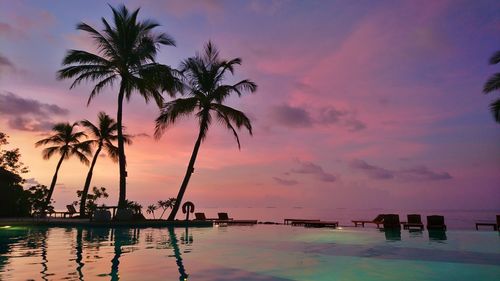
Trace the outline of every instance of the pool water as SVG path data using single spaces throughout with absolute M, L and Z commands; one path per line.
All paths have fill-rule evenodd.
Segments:
M 277 225 L 257 225 L 204 228 L 149 228 L 141 229 L 119 228 L 38 228 L 20 227 L 0 228 L 0 280 L 219 280 L 257 280 L 261 281 L 280 280 L 489 280 L 498 280 L 500 273 L 500 236 L 498 232 L 484 231 L 410 232 L 406 230 L 399 232 L 383 232 L 373 228 L 315 229 Z

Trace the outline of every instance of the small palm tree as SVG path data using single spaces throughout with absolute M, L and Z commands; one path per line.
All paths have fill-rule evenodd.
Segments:
M 148 206 L 146 211 L 148 214 L 152 214 L 154 219 L 155 219 L 155 215 L 154 212 L 159 208 L 156 205 L 152 204 Z
M 495 73 L 488 79 L 483 88 L 483 93 L 487 94 L 500 89 L 500 73 Z M 490 107 L 490 109 L 493 115 L 496 122 L 500 124 L 500 98 L 491 102 Z M 500 51 L 496 51 L 492 56 L 488 62 L 492 65 L 500 63 Z
M 103 148 L 111 159 L 116 162 L 118 159 L 118 149 L 113 142 L 117 140 L 117 125 L 116 121 L 104 112 L 99 112 L 98 117 L 98 124 L 97 126 L 88 120 L 79 121 L 79 124 L 86 129 L 88 133 L 92 138 L 89 142 L 97 148 L 94 154 L 87 176 L 80 200 L 80 213 L 83 217 L 85 215 L 87 195 L 90 187 L 93 174 L 93 170 L 99 155 Z M 123 135 L 125 143 L 130 144 L 131 142 L 129 135 Z
M 166 210 L 173 207 L 175 204 L 175 198 L 170 198 L 167 200 L 159 200 L 157 204 L 157 206 L 163 209 L 161 216 L 158 218 L 160 219 L 162 218 Z
M 43 145 L 53 145 L 43 149 L 43 158 L 47 160 L 56 154 L 60 154 L 60 158 L 53 177 L 46 200 L 45 205 L 47 206 L 50 204 L 52 196 L 57 180 L 59 170 L 62 164 L 63 160 L 70 158 L 72 156 L 76 156 L 80 161 L 86 165 L 90 164 L 87 157 L 90 153 L 90 142 L 86 141 L 81 142 L 81 138 L 86 137 L 85 132 L 75 132 L 74 129 L 77 123 L 72 124 L 66 123 L 59 123 L 54 126 L 52 130 L 55 134 L 52 135 L 35 143 L 36 147 Z
M 219 53 L 215 46 L 210 42 L 205 45 L 204 54 L 198 54 L 194 57 L 186 59 L 181 65 L 181 73 L 183 74 L 184 86 L 189 97 L 176 99 L 165 104 L 161 110 L 160 116 L 156 120 L 156 127 L 155 134 L 156 138 L 160 138 L 165 129 L 172 125 L 180 117 L 192 114 L 196 116 L 199 122 L 199 133 L 187 169 L 185 176 L 179 191 L 172 211 L 168 219 L 173 221 L 178 210 L 192 173 L 200 145 L 207 135 L 208 129 L 213 119 L 212 113 L 218 121 L 229 129 L 233 134 L 240 148 L 239 138 L 236 129 L 245 128 L 252 134 L 252 127 L 249 118 L 242 112 L 227 106 L 223 104 L 228 97 L 232 94 L 236 94 L 240 97 L 244 91 L 256 92 L 257 84 L 249 80 L 243 80 L 233 85 L 222 84 L 228 71 L 233 75 L 234 65 L 241 65 L 241 59 L 237 58 L 230 60 L 224 60 L 219 57 Z
M 112 7 L 114 27 L 110 25 L 106 19 L 102 18 L 104 29 L 100 32 L 84 22 L 77 24 L 77 29 L 87 32 L 93 39 L 100 52 L 96 54 L 80 50 L 68 50 L 62 64 L 66 67 L 58 71 L 58 79 L 75 79 L 70 88 L 74 87 L 83 81 L 95 81 L 96 83 L 90 94 L 87 104 L 106 87 L 119 83 L 117 115 L 117 133 L 120 180 L 119 207 L 124 208 L 126 204 L 126 161 L 125 157 L 122 114 L 124 99 L 129 100 L 133 92 L 138 92 L 147 102 L 152 99 L 161 107 L 163 100 L 160 91 L 166 91 L 172 95 L 177 92 L 179 86 L 178 79 L 174 78 L 175 72 L 169 67 L 155 62 L 155 58 L 160 45 L 176 46 L 173 38 L 164 33 L 154 33 L 153 29 L 160 25 L 154 21 L 150 20 L 139 21 L 137 17 L 140 9 L 131 12 L 123 5 L 117 9 Z

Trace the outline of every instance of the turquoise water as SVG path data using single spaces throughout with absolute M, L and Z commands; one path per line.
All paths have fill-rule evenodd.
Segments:
M 498 232 L 486 231 L 451 230 L 445 233 L 413 232 L 383 232 L 372 228 L 314 229 L 277 225 L 257 225 L 204 228 L 147 229 L 69 228 L 32 228 L 22 227 L 0 228 L 0 280 L 223 280 L 387 280 L 497 280 L 500 275 L 500 236 Z

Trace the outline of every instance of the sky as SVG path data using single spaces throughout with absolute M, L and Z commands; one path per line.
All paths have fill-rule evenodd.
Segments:
M 166 32 L 176 40 L 177 47 L 161 47 L 157 61 L 177 68 L 182 60 L 198 52 L 208 40 L 212 40 L 225 58 L 241 57 L 243 62 L 229 82 L 249 78 L 258 84 L 258 92 L 229 99 L 228 104 L 246 113 L 252 120 L 254 136 L 241 131 L 241 151 L 230 132 L 214 123 L 201 148 L 185 198 L 198 206 L 233 207 L 297 206 L 324 208 L 500 209 L 500 126 L 493 121 L 487 105 L 500 93 L 482 94 L 482 87 L 487 78 L 500 68 L 488 64 L 489 57 L 500 48 L 500 1 L 272 1 L 139 1 L 123 1 L 130 10 L 140 7 L 140 19 L 154 19 L 162 25 L 156 31 Z M 56 73 L 68 48 L 95 51 L 92 40 L 74 26 L 82 21 L 101 30 L 100 17 L 111 18 L 111 10 L 104 1 L 2 1 L 0 5 L 0 130 L 10 136 L 10 148 L 20 147 L 23 162 L 29 167 L 28 182 L 49 185 L 58 159 L 42 160 L 41 149 L 33 147 L 36 141 L 46 136 L 53 124 L 87 119 L 95 122 L 100 111 L 116 116 L 117 88 L 108 88 L 86 106 L 92 83 L 83 83 L 70 91 L 71 81 L 56 81 Z M 137 94 L 124 107 L 124 124 L 128 133 L 136 136 L 133 144 L 126 147 L 128 178 L 127 197 L 145 205 L 176 196 L 197 136 L 197 127 L 193 118 L 186 118 L 167 131 L 160 140 L 153 139 L 154 121 L 160 111 L 154 103 L 147 104 Z M 76 200 L 76 190 L 82 189 L 88 167 L 73 159 L 63 162 L 54 196 L 58 208 Z M 118 165 L 106 157 L 99 157 L 91 185 L 106 187 L 110 195 L 106 203 L 115 204 L 118 198 Z M 123 2 L 107 1 L 114 7 Z

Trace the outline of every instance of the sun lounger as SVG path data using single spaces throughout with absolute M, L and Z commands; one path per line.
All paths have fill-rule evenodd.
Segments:
M 256 220 L 234 220 L 234 219 L 229 217 L 227 213 L 218 213 L 218 219 L 214 220 L 213 219 L 214 224 L 225 224 L 240 225 L 257 224 L 258 221 Z
M 237 225 L 253 225 L 258 223 L 258 221 L 256 220 L 233 220 L 235 219 L 227 220 L 220 220 L 218 219 L 213 221 L 215 225 L 216 224 L 220 224 Z
M 424 226 L 421 220 L 421 216 L 418 214 L 411 214 L 407 215 L 407 222 L 403 222 L 403 229 L 408 229 L 408 230 L 412 228 L 417 228 L 421 230 L 425 229 L 424 228 Z
M 499 230 L 500 222 L 500 215 L 498 215 L 496 216 L 497 220 L 496 222 L 494 221 L 476 221 L 475 226 L 477 231 L 478 229 L 479 231 L 479 226 L 492 226 L 493 228 L 493 230 L 497 231 Z
M 359 224 L 360 225 L 363 227 L 368 223 L 372 223 L 377 225 L 377 228 L 379 228 L 379 225 L 383 224 L 383 218 L 384 214 L 379 214 L 376 218 L 370 221 L 368 220 L 352 220 L 352 221 L 355 225 L 356 228 Z
M 399 229 L 401 228 L 401 224 L 399 219 L 399 215 L 395 214 L 385 214 L 383 217 L 383 225 L 384 229 Z
M 218 220 L 233 220 L 231 217 L 230 219 L 227 213 L 226 213 L 218 213 Z
M 54 211 L 55 212 L 50 212 L 49 215 L 50 216 L 54 215 L 54 217 L 57 217 L 58 213 L 61 217 L 67 218 L 65 217 L 67 216 L 71 218 L 74 214 L 78 214 L 78 213 L 73 205 L 67 205 L 66 207 L 68 211 L 64 212 L 60 212 Z
M 286 218 L 288 219 L 284 219 L 284 223 L 285 225 L 289 224 L 293 224 L 293 222 L 300 222 L 298 223 L 302 222 L 315 221 L 321 221 L 318 219 L 294 219 Z
M 430 230 L 446 230 L 446 226 L 444 222 L 444 217 L 439 215 L 430 215 L 432 216 L 427 216 L 427 229 Z
M 193 220 L 206 221 L 212 221 L 217 220 L 219 219 L 213 218 L 206 218 L 205 214 L 201 212 L 197 212 L 196 214 L 195 212 L 195 219 Z
M 331 227 L 335 228 L 338 227 L 338 221 L 306 221 L 308 222 L 303 222 L 305 227 L 314 227 L 318 228 L 325 227 Z

